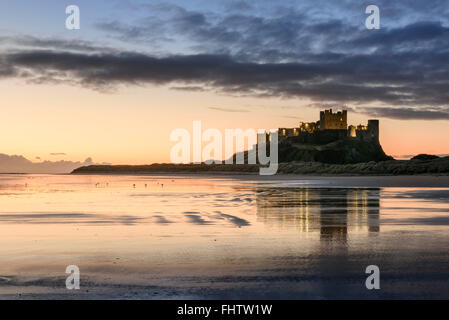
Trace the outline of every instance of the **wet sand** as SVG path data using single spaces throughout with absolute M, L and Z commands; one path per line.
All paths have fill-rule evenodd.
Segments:
M 84 176 L 62 175 L 1 175 L 0 180 L 0 295 L 0 299 L 177 299 L 181 298 L 204 299 L 222 298 L 235 299 L 367 299 L 390 298 L 395 299 L 426 298 L 449 299 L 449 178 L 432 176 L 369 177 L 253 176 L 155 175 L 92 175 Z M 365 267 L 373 264 L 379 266 L 381 273 L 381 290 L 366 290 L 365 285 Z M 65 270 L 68 265 L 78 265 L 81 271 L 81 289 L 72 291 L 65 289 Z
M 437 175 L 431 176 L 425 175 L 381 176 L 346 176 L 342 175 L 316 176 L 306 175 L 284 174 L 286 175 L 264 176 L 260 176 L 258 175 L 251 178 L 257 181 L 277 181 L 280 183 L 292 181 L 295 181 L 305 186 L 332 187 L 376 187 L 380 188 L 389 187 L 415 187 L 440 188 L 449 187 L 449 176 L 445 175 Z M 245 180 L 245 176 L 240 176 L 239 179 Z

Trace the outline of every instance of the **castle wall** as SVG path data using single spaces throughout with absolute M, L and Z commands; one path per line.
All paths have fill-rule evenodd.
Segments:
M 297 128 L 279 128 L 278 130 L 279 138 L 286 138 L 298 135 L 299 129 Z
M 297 136 L 290 138 L 292 142 L 308 144 L 325 144 L 333 142 L 339 140 L 347 138 L 347 130 L 327 130 L 325 131 L 316 131 L 312 133 L 304 132 L 299 132 Z
M 368 126 L 365 126 L 359 125 L 356 130 L 356 137 L 361 140 L 366 141 L 372 141 L 379 142 L 379 120 L 368 120 Z
M 312 133 L 318 130 L 319 128 L 319 121 L 315 122 L 309 122 L 307 123 L 301 122 L 299 127 L 299 131 L 301 132 L 305 132 Z

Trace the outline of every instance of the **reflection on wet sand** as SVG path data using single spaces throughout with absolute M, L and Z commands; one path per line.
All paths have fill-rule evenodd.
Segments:
M 257 216 L 259 221 L 282 228 L 296 228 L 301 232 L 320 231 L 320 239 L 330 241 L 346 242 L 348 235 L 351 231 L 360 231 L 365 230 L 370 233 L 380 232 L 379 219 L 379 188 L 363 188 L 357 189 L 349 188 L 260 188 L 256 192 Z

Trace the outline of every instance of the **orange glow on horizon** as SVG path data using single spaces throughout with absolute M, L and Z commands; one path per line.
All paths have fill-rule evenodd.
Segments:
M 170 132 L 178 127 L 192 131 L 192 120 L 202 120 L 203 129 L 216 128 L 223 131 L 227 128 L 243 128 L 266 129 L 298 126 L 300 121 L 315 121 L 319 119 L 319 108 L 309 106 L 310 100 L 243 97 L 233 97 L 210 92 L 188 92 L 172 90 L 165 87 L 126 87 L 112 93 L 102 93 L 70 86 L 29 85 L 16 81 L 1 81 L 2 100 L 0 133 L 3 139 L 1 153 L 12 155 L 22 155 L 32 161 L 49 160 L 53 161 L 60 160 L 82 161 L 91 156 L 95 162 L 109 162 L 115 164 L 146 164 L 158 162 L 169 162 L 170 150 L 174 143 L 169 141 Z M 423 153 L 440 154 L 449 153 L 449 127 L 446 121 L 410 121 L 386 119 L 380 118 L 380 139 L 385 152 L 390 155 L 403 155 Z M 366 124 L 369 116 L 348 112 L 348 125 Z M 66 156 L 56 157 L 50 153 L 66 153 Z

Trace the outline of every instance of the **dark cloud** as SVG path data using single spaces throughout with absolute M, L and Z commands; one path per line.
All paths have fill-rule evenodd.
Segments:
M 394 108 L 382 107 L 384 108 L 376 107 L 372 107 L 370 108 L 362 108 L 363 113 L 369 114 L 375 117 L 380 117 L 396 119 L 410 120 L 414 119 L 429 120 L 449 120 L 449 110 L 445 109 L 431 109 L 423 108 L 419 109 L 413 108 Z
M 207 90 L 203 87 L 199 86 L 172 86 L 174 87 L 170 87 L 170 89 L 180 91 L 198 92 L 203 92 Z
M 132 52 L 91 54 L 62 51 L 31 50 L 5 53 L 1 58 L 0 69 L 9 68 L 14 75 L 36 82 L 66 82 L 96 89 L 112 88 L 118 85 L 135 85 L 150 84 L 165 85 L 182 83 L 187 86 L 202 87 L 207 86 L 223 92 L 277 97 L 300 98 L 307 98 L 324 103 L 330 102 L 340 104 L 381 102 L 386 104 L 416 108 L 432 106 L 439 109 L 422 111 L 415 109 L 402 112 L 395 109 L 370 109 L 377 114 L 397 118 L 402 116 L 409 118 L 411 113 L 417 118 L 447 118 L 446 112 L 449 99 L 448 81 L 449 71 L 449 52 L 405 53 L 393 55 L 316 55 L 313 62 L 290 63 L 258 63 L 239 61 L 229 55 L 184 55 L 157 57 Z
M 76 39 L 68 40 L 60 38 L 53 38 L 49 37 L 43 38 L 27 35 L 21 35 L 19 36 L 0 36 L 0 44 L 6 45 L 19 48 L 48 49 L 55 49 L 60 50 L 90 52 L 90 53 L 97 52 L 102 52 L 106 50 L 110 52 L 114 51 L 114 48 L 106 46 L 102 46 L 92 42 L 80 39 Z
M 429 41 L 433 41 L 438 39 L 449 43 L 449 28 L 444 27 L 441 22 L 419 22 L 394 29 L 381 29 L 373 33 L 364 32 L 362 36 L 358 37 L 352 41 L 353 45 L 357 44 L 360 46 L 401 46 L 405 44 L 412 44 L 415 46 L 419 43 L 424 44 L 428 44 Z

